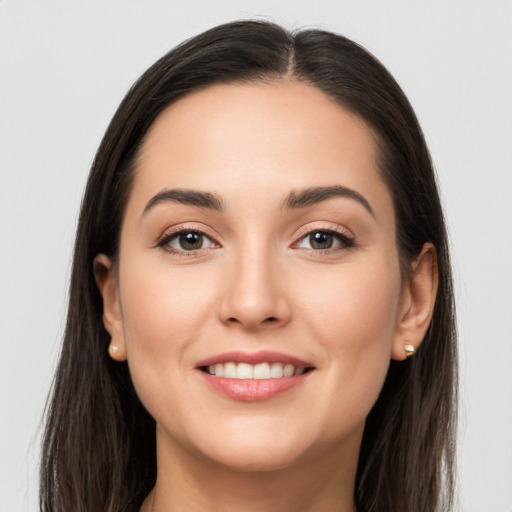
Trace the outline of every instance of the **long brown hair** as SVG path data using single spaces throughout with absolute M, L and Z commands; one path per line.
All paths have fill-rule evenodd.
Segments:
M 436 245 L 439 287 L 433 318 L 423 343 L 413 358 L 404 362 L 391 362 L 382 392 L 367 419 L 360 454 L 354 499 L 359 512 L 430 512 L 451 509 L 453 502 L 457 383 L 456 340 L 453 293 L 447 237 L 433 167 L 420 126 L 404 93 L 383 65 L 359 45 L 341 36 L 315 29 L 291 33 L 270 22 L 242 21 L 221 25 L 183 43 L 156 62 L 130 89 L 111 121 L 94 160 L 84 196 L 78 224 L 70 286 L 68 315 L 62 350 L 47 411 L 47 422 L 42 453 L 40 507 L 43 512 L 104 512 L 137 511 L 156 480 L 155 423 L 139 401 L 132 384 L 126 363 L 114 363 L 108 356 L 109 337 L 102 324 L 102 301 L 93 279 L 93 258 L 100 252 L 116 258 L 124 208 L 130 191 L 134 162 L 148 128 L 165 108 L 185 95 L 216 83 L 268 81 L 291 78 L 313 85 L 362 118 L 372 127 L 377 139 L 380 172 L 393 197 L 397 226 L 397 245 L 403 270 L 417 255 L 426 241 Z

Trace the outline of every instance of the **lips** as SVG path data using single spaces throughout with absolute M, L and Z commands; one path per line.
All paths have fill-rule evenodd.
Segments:
M 267 400 L 301 384 L 314 369 L 313 365 L 295 357 L 285 354 L 269 351 L 262 351 L 254 353 L 237 351 L 217 355 L 197 363 L 196 367 L 211 388 L 232 399 L 243 401 Z
M 259 352 L 235 351 L 227 352 L 210 357 L 200 361 L 196 365 L 196 367 L 205 367 L 214 365 L 218 363 L 234 362 L 237 363 L 245 363 L 253 365 L 266 362 L 270 363 L 279 362 L 283 364 L 290 364 L 296 367 L 312 367 L 313 365 L 301 359 L 291 355 L 268 350 L 257 351 Z

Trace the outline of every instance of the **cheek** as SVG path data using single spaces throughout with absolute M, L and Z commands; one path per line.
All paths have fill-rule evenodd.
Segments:
M 303 301 L 304 318 L 309 318 L 309 325 L 304 326 L 319 343 L 323 351 L 326 374 L 329 384 L 325 388 L 327 394 L 324 405 L 326 410 L 332 407 L 331 414 L 336 414 L 338 424 L 342 423 L 348 411 L 352 412 L 354 421 L 363 421 L 378 397 L 388 370 L 396 325 L 400 295 L 400 277 L 397 265 L 373 265 L 371 272 L 354 268 L 332 273 L 325 277 L 317 276 L 314 282 L 329 291 L 322 293 L 309 293 L 309 298 Z
M 161 408 L 167 403 L 182 399 L 186 402 L 187 386 L 181 386 L 181 392 L 173 392 L 173 387 L 178 385 L 176 376 L 188 376 L 192 363 L 187 355 L 187 349 L 201 336 L 201 332 L 207 325 L 211 314 L 213 301 L 208 292 L 215 287 L 208 281 L 208 277 L 203 275 L 201 279 L 193 279 L 185 269 L 180 272 L 171 272 L 166 265 L 152 264 L 145 265 L 142 256 L 134 264 L 125 267 L 130 269 L 120 280 L 121 305 L 126 349 L 132 380 L 141 400 L 155 418 L 162 416 Z
M 374 265 L 370 271 L 365 268 L 342 268 L 335 272 L 326 272 L 322 275 L 316 275 L 314 280 L 316 291 L 307 287 L 297 294 L 303 297 L 302 307 L 307 313 L 313 328 L 318 332 L 317 336 L 331 351 L 343 350 L 360 351 L 364 348 L 389 349 L 396 324 L 400 292 L 400 278 L 397 265 Z
M 177 352 L 182 345 L 195 338 L 211 303 L 208 293 L 212 286 L 204 274 L 200 280 L 191 278 L 188 272 L 173 272 L 154 264 L 145 268 L 131 266 L 129 275 L 121 281 L 121 305 L 128 352 L 163 354 L 169 351 Z

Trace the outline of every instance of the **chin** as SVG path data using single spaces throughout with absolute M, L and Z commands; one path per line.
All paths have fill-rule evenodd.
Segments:
M 213 463 L 232 471 L 245 472 L 270 472 L 282 470 L 293 466 L 301 456 L 295 452 L 293 453 L 286 449 L 273 449 L 270 447 L 250 449 L 252 448 L 247 446 L 242 449 L 229 449 L 221 453 L 210 454 L 210 459 Z
M 225 428 L 215 428 L 207 429 L 208 436 L 201 435 L 197 437 L 191 435 L 184 445 L 188 453 L 209 461 L 214 465 L 235 471 L 246 472 L 267 472 L 280 470 L 292 466 L 305 455 L 305 451 L 311 448 L 299 432 L 284 431 L 282 427 L 269 429 L 269 425 L 251 424 L 244 422 L 236 429 L 232 429 L 233 425 L 224 425 Z

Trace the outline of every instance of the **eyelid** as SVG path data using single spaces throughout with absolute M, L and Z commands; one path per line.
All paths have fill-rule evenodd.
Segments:
M 297 232 L 295 236 L 295 242 L 314 232 L 322 231 L 340 235 L 347 239 L 355 240 L 355 236 L 353 232 L 349 229 L 343 226 L 342 226 L 328 222 L 313 222 L 301 227 Z
M 301 248 L 306 251 L 310 251 L 316 255 L 329 252 L 333 253 L 342 250 L 348 249 L 356 245 L 355 240 L 355 235 L 347 228 L 336 224 L 328 223 L 311 223 L 300 228 L 295 237 L 295 241 L 291 244 L 291 248 L 295 249 L 299 249 L 298 244 L 304 240 L 307 237 L 314 233 L 319 232 L 328 233 L 338 237 L 343 245 L 342 247 L 323 249 L 315 249 Z
M 214 246 L 218 247 L 222 246 L 211 233 L 208 232 L 211 230 L 200 227 L 196 224 L 192 223 L 193 224 L 181 224 L 165 229 L 156 241 L 154 245 L 174 254 L 193 255 L 205 250 L 210 249 L 210 247 L 190 251 L 171 249 L 170 246 L 165 247 L 171 239 L 182 233 L 192 232 L 200 234 L 210 240 Z

